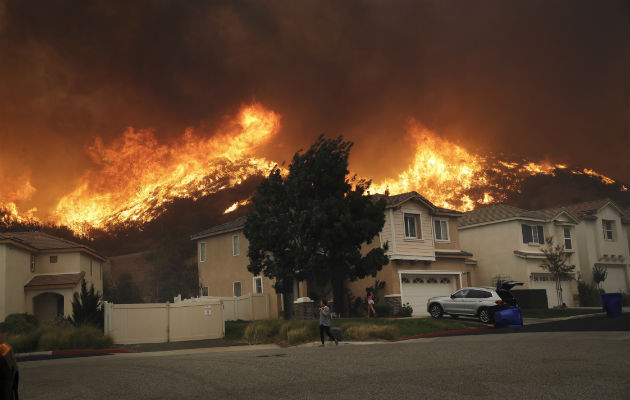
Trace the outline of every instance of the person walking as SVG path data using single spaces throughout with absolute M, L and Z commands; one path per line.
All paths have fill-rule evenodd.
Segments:
M 370 316 L 370 312 L 372 312 L 374 317 L 377 317 L 376 312 L 373 305 L 374 305 L 374 296 L 370 288 L 366 288 L 367 296 L 368 309 L 368 313 L 367 317 L 369 320 Z
M 319 328 L 321 343 L 320 347 L 324 347 L 325 345 L 324 331 L 329 338 L 333 339 L 336 345 L 338 345 L 338 339 L 332 336 L 330 329 L 331 320 L 330 313 L 331 315 L 330 309 L 327 304 L 327 300 L 321 298 L 320 302 L 320 306 L 319 310 L 320 314 L 320 324 Z

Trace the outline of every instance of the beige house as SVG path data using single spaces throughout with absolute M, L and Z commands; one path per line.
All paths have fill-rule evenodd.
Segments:
M 471 259 L 472 255 L 461 250 L 458 238 L 458 221 L 462 213 L 437 207 L 416 192 L 393 196 L 374 196 L 386 198 L 387 206 L 385 215 L 386 220 L 383 230 L 369 246 L 382 246 L 389 242 L 388 255 L 391 261 L 375 276 L 347 284 L 354 296 L 365 297 L 365 288 L 372 285 L 376 279 L 386 282 L 384 293 L 388 302 L 397 307 L 402 303 L 410 303 L 416 315 L 426 314 L 426 302 L 430 296 L 448 295 L 457 289 L 469 285 L 475 269 L 475 261 Z M 191 239 L 197 242 L 199 277 L 202 296 L 234 296 L 264 292 L 270 294 L 272 315 L 277 317 L 282 308 L 281 296 L 276 294 L 272 286 L 273 282 L 265 277 L 255 277 L 248 271 L 247 240 L 243 235 L 244 217 L 235 220 L 192 235 Z M 307 282 L 302 282 L 293 290 L 296 298 L 307 296 Z M 365 246 L 366 252 L 371 247 Z
M 426 308 L 428 298 L 436 296 L 447 296 L 460 288 L 470 286 L 476 272 L 476 263 L 471 254 L 462 250 L 459 239 L 458 226 L 461 212 L 438 207 L 416 192 L 410 192 L 393 196 L 375 195 L 375 198 L 385 198 L 386 204 L 384 228 L 371 246 L 383 246 L 388 243 L 387 254 L 390 260 L 374 278 L 370 277 L 352 282 L 347 282 L 353 296 L 365 298 L 365 289 L 373 285 L 376 280 L 386 282 L 382 294 L 386 301 L 396 309 L 402 304 L 409 303 L 413 309 L 413 315 L 428 315 Z
M 0 234 L 0 321 L 12 313 L 31 313 L 41 321 L 51 320 L 59 315 L 70 316 L 73 293 L 79 291 L 81 279 L 85 278 L 89 286 L 92 282 L 96 290 L 103 292 L 101 265 L 106 259 L 88 247 L 41 232 L 10 232 Z
M 592 282 L 592 271 L 595 266 L 604 267 L 607 272 L 607 279 L 600 285 L 607 293 L 622 292 L 630 292 L 630 275 L 629 264 L 630 260 L 628 230 L 630 222 L 621 208 L 608 198 L 588 202 L 566 206 L 580 221 L 576 228 L 577 240 L 577 245 L 580 250 L 579 255 L 579 269 L 582 279 L 588 282 Z
M 237 297 L 253 293 L 268 293 L 270 316 L 275 319 L 280 315 L 283 307 L 281 296 L 275 292 L 272 281 L 268 278 L 263 276 L 255 276 L 247 270 L 249 259 L 247 255 L 248 242 L 243 233 L 243 228 L 246 220 L 245 216 L 235 220 L 222 224 L 192 235 L 190 239 L 195 241 L 197 246 L 197 261 L 201 296 Z M 306 296 L 305 284 L 301 284 L 301 288 L 295 297 Z
M 530 211 L 502 204 L 497 204 L 465 213 L 460 222 L 459 231 L 462 247 L 474 253 L 478 261 L 478 272 L 473 284 L 477 286 L 493 285 L 497 279 L 511 279 L 523 282 L 525 289 L 546 289 L 549 308 L 559 305 L 554 281 L 551 274 L 539 267 L 545 258 L 541 250 L 547 236 L 553 236 L 555 243 L 564 243 L 566 252 L 570 254 L 569 262 L 575 265 L 579 263 L 579 250 L 576 239 L 576 230 L 579 220 L 565 208 Z M 577 293 L 577 287 L 574 278 L 561 281 L 563 292 L 563 302 L 570 306 L 575 304 L 574 297 Z

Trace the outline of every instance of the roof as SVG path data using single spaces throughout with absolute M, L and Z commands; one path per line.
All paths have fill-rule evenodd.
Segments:
M 609 198 L 605 198 L 581 203 L 568 205 L 565 207 L 568 209 L 580 219 L 592 219 L 596 218 L 594 214 L 609 203 L 615 208 L 616 208 L 621 215 L 627 217 L 627 215 L 622 208 Z
M 12 241 L 19 245 L 25 246 L 31 249 L 42 251 L 57 250 L 66 251 L 70 250 L 83 251 L 90 254 L 95 257 L 105 261 L 105 257 L 89 247 L 79 243 L 74 242 L 39 231 L 31 231 L 27 232 L 6 232 L 0 234 L 0 240 L 4 239 Z
M 381 194 L 376 194 L 372 195 L 373 200 L 377 200 L 384 199 L 386 203 L 386 208 L 390 208 L 399 206 L 407 201 L 414 199 L 419 201 L 423 203 L 428 207 L 436 214 L 447 214 L 455 216 L 463 215 L 463 213 L 458 211 L 445 208 L 439 207 L 435 205 L 423 196 L 416 192 L 412 191 L 396 195 L 389 196 Z
M 85 277 L 85 271 L 81 271 L 80 273 L 58 274 L 48 274 L 38 275 L 34 277 L 24 286 L 25 290 L 53 289 L 56 288 L 73 288 Z
M 218 225 L 197 233 L 191 235 L 191 240 L 194 240 L 229 232 L 239 230 L 244 227 L 246 221 L 246 217 L 244 216 L 231 221 Z
M 495 204 L 464 213 L 463 217 L 459 220 L 459 227 L 469 226 L 514 219 L 531 219 L 543 221 L 549 220 L 559 213 L 554 214 L 550 217 L 551 212 L 531 211 L 518 208 L 503 204 Z

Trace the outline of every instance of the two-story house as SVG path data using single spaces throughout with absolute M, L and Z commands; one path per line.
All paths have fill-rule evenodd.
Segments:
M 410 303 L 416 315 L 426 314 L 426 302 L 429 297 L 449 294 L 470 284 L 475 262 L 471 259 L 472 255 L 461 250 L 458 239 L 457 221 L 463 213 L 437 207 L 416 192 L 412 192 L 394 196 L 374 195 L 375 199 L 382 197 L 386 199 L 385 225 L 378 237 L 363 250 L 369 251 L 370 246 L 384 246 L 387 242 L 390 261 L 376 276 L 347 283 L 354 296 L 365 297 L 365 289 L 378 280 L 385 282 L 384 293 L 386 301 L 397 307 L 402 303 Z M 255 277 L 247 271 L 247 239 L 243 236 L 244 217 L 192 235 L 191 239 L 197 242 L 199 279 L 201 284 L 201 296 L 238 296 L 250 293 L 270 293 L 272 316 L 279 315 L 282 305 L 281 296 L 276 294 L 272 287 L 273 282 L 265 277 Z M 306 296 L 308 287 L 305 281 L 294 287 L 294 298 Z
M 438 207 L 416 192 L 410 192 L 393 196 L 374 195 L 375 198 L 384 198 L 386 202 L 385 219 L 384 227 L 372 246 L 384 246 L 387 242 L 390 262 L 380 270 L 375 278 L 370 277 L 353 282 L 348 282 L 348 287 L 354 296 L 365 298 L 365 289 L 378 280 L 386 283 L 382 291 L 386 301 L 396 309 L 402 304 L 409 303 L 413 309 L 413 315 L 427 315 L 427 302 L 430 297 L 439 296 L 447 296 L 460 288 L 470 286 L 476 270 L 476 262 L 470 253 L 462 251 L 459 240 L 458 223 L 463 213 L 456 211 Z
M 52 320 L 58 316 L 70 316 L 72 312 L 71 306 L 74 293 L 80 290 L 80 282 L 84 277 L 89 285 L 94 284 L 95 289 L 102 293 L 103 289 L 102 264 L 106 259 L 89 247 L 41 232 L 9 232 L 0 234 L 0 322 L 11 313 L 31 313 L 40 321 Z
M 551 274 L 540 267 L 545 257 L 541 250 L 545 243 L 545 238 L 550 236 L 554 238 L 554 242 L 563 244 L 566 252 L 570 254 L 569 263 L 577 265 L 579 261 L 579 250 L 576 241 L 576 226 L 579 222 L 576 217 L 565 208 L 560 208 L 534 211 L 526 210 L 502 204 L 497 204 L 464 213 L 460 222 L 459 231 L 462 248 L 474 253 L 478 263 L 477 279 L 472 283 L 476 286 L 491 286 L 499 279 L 511 279 L 523 282 L 526 289 L 546 289 L 549 308 L 559 305 L 554 281 Z M 563 293 L 563 302 L 570 306 L 574 304 L 574 295 L 578 293 L 574 279 L 568 277 L 561 282 Z
M 576 228 L 577 244 L 579 251 L 580 272 L 582 279 L 588 282 L 592 281 L 592 271 L 595 266 L 605 268 L 607 272 L 607 278 L 600 286 L 608 293 L 630 291 L 630 271 L 629 266 L 630 260 L 628 230 L 630 222 L 621 208 L 608 198 L 566 206 L 580 221 Z

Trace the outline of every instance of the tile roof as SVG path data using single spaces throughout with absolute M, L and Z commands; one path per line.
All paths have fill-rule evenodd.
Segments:
M 29 231 L 27 232 L 5 232 L 0 235 L 0 239 L 8 239 L 38 250 L 65 250 L 72 249 L 83 250 L 105 261 L 105 257 L 101 256 L 99 253 L 87 246 L 61 238 L 39 231 Z
M 372 195 L 373 200 L 385 199 L 387 208 L 394 207 L 399 205 L 413 198 L 417 199 L 424 203 L 435 212 L 441 213 L 445 213 L 455 215 L 460 215 L 464 214 L 458 211 L 444 208 L 436 206 L 426 198 L 415 191 L 403 193 L 401 194 L 388 196 L 381 194 L 376 194 Z
M 245 226 L 246 216 L 243 216 L 231 221 L 218 225 L 197 233 L 191 235 L 191 240 L 194 240 L 223 233 L 232 231 L 237 230 Z
M 85 275 L 85 271 L 81 271 L 80 273 L 60 274 L 44 274 L 35 276 L 24 286 L 26 290 L 51 289 L 54 288 L 74 288 L 82 280 Z
M 542 220 L 548 220 L 549 218 L 546 213 L 534 211 L 530 211 L 502 204 L 496 204 L 470 211 L 465 213 L 459 222 L 459 227 L 481 224 L 496 221 L 519 218 Z
M 568 205 L 565 207 L 568 209 L 578 217 L 587 219 L 592 216 L 600 209 L 606 205 L 606 204 L 611 203 L 623 214 L 625 213 L 623 209 L 617 204 L 609 198 L 605 198 L 581 203 Z

